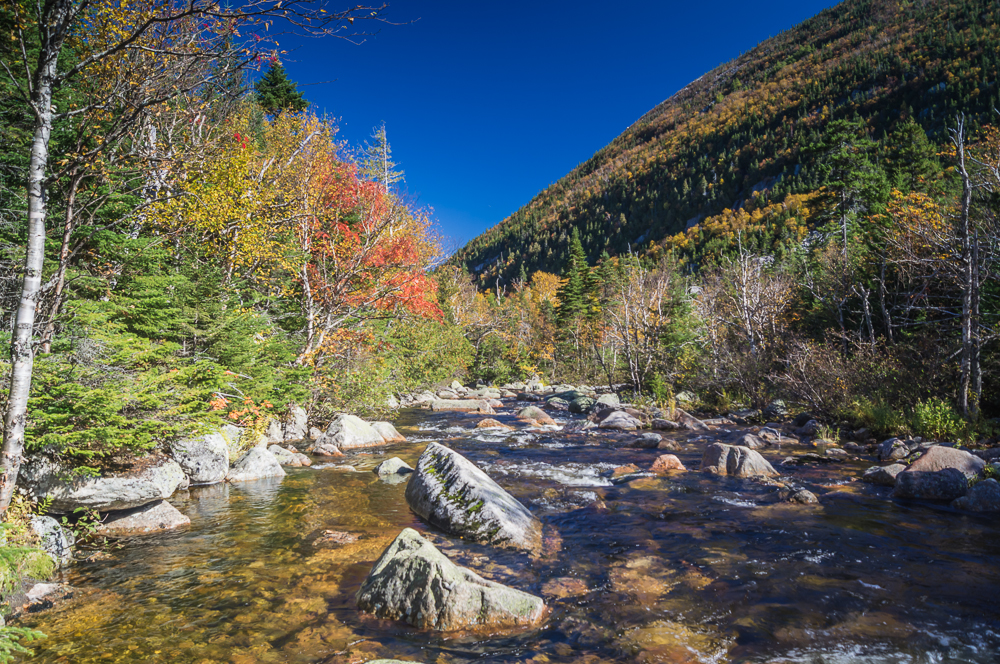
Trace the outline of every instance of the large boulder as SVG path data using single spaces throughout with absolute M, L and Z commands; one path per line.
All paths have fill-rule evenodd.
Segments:
M 600 404 L 606 405 L 612 407 L 617 407 L 621 405 L 620 399 L 617 394 L 604 394 L 599 396 L 596 401 Z
M 286 442 L 292 442 L 302 440 L 308 437 L 309 430 L 308 425 L 308 417 L 306 411 L 298 405 L 294 404 L 290 406 L 289 411 L 285 418 L 284 425 L 284 433 L 283 440 Z
M 490 631 L 536 626 L 546 612 L 542 598 L 484 579 L 468 569 L 457 566 L 414 530 L 405 528 L 376 562 L 357 594 L 357 602 L 360 610 L 381 619 L 405 621 L 418 628 L 446 632 L 463 630 Z
M 68 564 L 72 559 L 72 548 L 75 543 L 75 538 L 72 532 L 61 527 L 60 523 L 52 517 L 35 515 L 30 518 L 30 527 L 38 539 L 40 548 L 48 554 L 60 566 Z
M 340 414 L 329 425 L 325 433 L 316 443 L 317 447 L 334 445 L 339 451 L 383 445 L 385 441 L 380 433 L 367 422 L 353 415 Z
M 895 486 L 897 476 L 906 469 L 906 466 L 899 464 L 892 464 L 885 466 L 874 466 L 865 471 L 862 477 L 862 481 L 872 484 L 883 486 Z
M 477 399 L 437 399 L 431 402 L 431 409 L 436 412 L 445 411 L 468 412 L 475 412 L 485 414 L 495 414 L 494 410 L 486 401 Z
M 255 447 L 245 453 L 232 467 L 226 479 L 231 482 L 249 481 L 272 477 L 283 477 L 286 473 L 273 453 L 267 449 L 259 447 Z
M 224 480 L 229 469 L 229 448 L 225 437 L 220 431 L 186 439 L 178 440 L 171 444 L 171 452 L 174 459 L 180 466 L 189 479 L 192 485 L 213 484 Z
M 526 508 L 475 465 L 454 451 L 437 443 L 431 442 L 419 458 L 416 470 L 409 482 L 405 494 L 408 504 L 415 513 L 447 532 L 480 542 L 532 551 L 539 550 L 541 543 L 541 524 Z
M 899 498 L 930 500 L 951 501 L 964 495 L 968 489 L 968 479 L 960 470 L 953 468 L 945 468 L 937 471 L 912 471 L 908 469 L 897 475 L 893 496 Z
M 406 440 L 404 436 L 397 431 L 392 423 L 385 421 L 377 421 L 371 423 L 371 427 L 380 435 L 385 443 L 390 443 L 405 442 Z
M 746 433 L 739 436 L 733 443 L 734 446 L 745 447 L 754 450 L 763 448 L 767 446 L 767 443 L 759 437 L 751 433 Z
M 167 501 L 160 501 L 136 509 L 109 513 L 98 527 L 97 534 L 110 537 L 124 537 L 147 534 L 169 530 L 190 524 L 190 519 L 179 511 Z
M 587 396 L 580 396 L 569 402 L 569 412 L 577 414 L 585 414 L 593 406 L 598 402 L 596 400 Z
M 72 475 L 69 470 L 52 461 L 42 457 L 36 457 L 23 465 L 20 479 L 33 500 L 40 502 L 47 497 L 51 498 L 48 511 L 61 514 L 70 513 L 79 507 L 93 509 L 102 512 L 135 508 L 170 497 L 175 490 L 186 483 L 187 479 L 181 466 L 173 460 L 159 459 L 150 466 L 138 472 L 116 476 L 84 477 Z
M 774 477 L 778 474 L 768 461 L 757 452 L 746 447 L 726 445 L 721 443 L 713 443 L 706 448 L 701 463 L 701 471 L 721 475 L 727 475 L 740 478 L 763 477 Z
M 951 505 L 953 508 L 976 512 L 1000 512 L 1000 483 L 991 478 L 976 483 L 965 495 L 954 500 Z
M 642 427 L 642 422 L 624 411 L 613 411 L 598 424 L 599 428 L 605 429 L 628 430 L 635 430 Z
M 963 450 L 937 445 L 930 448 L 907 468 L 906 472 L 935 472 L 949 468 L 960 471 L 969 479 L 976 477 L 984 469 L 986 462 L 979 457 Z

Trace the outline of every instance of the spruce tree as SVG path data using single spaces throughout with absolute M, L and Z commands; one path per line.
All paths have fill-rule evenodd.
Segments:
M 280 63 L 274 62 L 260 80 L 255 85 L 256 98 L 260 106 L 269 114 L 276 115 L 286 110 L 293 111 L 301 111 L 308 107 L 308 103 L 301 92 L 297 90 L 296 84 L 288 78 L 285 70 Z
M 563 275 L 566 280 L 556 293 L 559 305 L 557 320 L 561 325 L 575 320 L 584 312 L 586 306 L 586 282 L 589 269 L 585 252 L 583 248 L 578 228 L 574 227 L 571 234 L 569 248 L 569 255 Z

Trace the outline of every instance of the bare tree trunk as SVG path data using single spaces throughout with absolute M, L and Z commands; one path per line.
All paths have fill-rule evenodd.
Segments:
M 46 354 L 51 352 L 51 342 L 54 334 L 56 318 L 60 312 L 63 301 L 63 293 L 65 286 L 65 278 L 70 251 L 70 244 L 75 223 L 75 203 L 77 191 L 83 176 L 79 173 L 74 173 L 70 181 L 64 220 L 63 235 L 61 243 L 53 300 L 42 336 L 41 347 L 41 353 Z
M 972 194 L 972 183 L 966 167 L 964 144 L 964 118 L 960 118 L 956 129 L 952 132 L 957 154 L 957 169 L 962 179 L 963 188 L 957 229 L 961 255 L 961 285 L 962 299 L 961 322 L 961 357 L 960 364 L 959 409 L 967 418 L 970 414 L 969 395 L 972 369 L 972 320 L 973 266 L 970 231 L 970 210 Z
M 880 306 L 883 317 L 886 332 L 889 343 L 893 343 L 892 321 L 886 303 L 886 292 L 885 281 L 886 261 L 884 256 L 881 261 L 879 283 L 879 292 Z
M 973 417 L 978 415 L 982 393 L 981 345 L 980 307 L 981 285 L 979 256 L 980 258 L 980 242 L 978 232 L 974 239 L 972 247 L 972 262 L 973 268 L 971 310 L 971 336 L 972 345 L 970 357 L 970 379 L 972 396 L 970 413 Z
M 10 503 L 22 460 L 28 396 L 30 392 L 34 357 L 32 339 L 44 261 L 46 203 L 44 191 L 52 126 L 52 98 L 57 71 L 58 60 L 73 14 L 73 0 L 51 0 L 44 4 L 39 17 L 40 46 L 37 64 L 33 77 L 30 103 L 35 119 L 29 166 L 28 197 L 28 233 L 24 275 L 10 348 L 11 360 L 10 385 L 4 420 L 2 457 L 0 461 L 0 512 L 5 512 Z

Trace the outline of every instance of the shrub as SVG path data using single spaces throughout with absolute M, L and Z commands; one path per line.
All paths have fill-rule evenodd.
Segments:
M 933 440 L 941 441 L 946 440 L 957 441 L 966 438 L 969 433 L 968 425 L 958 412 L 948 403 L 938 398 L 932 398 L 925 401 L 918 401 L 912 412 L 910 420 L 912 428 L 914 434 Z

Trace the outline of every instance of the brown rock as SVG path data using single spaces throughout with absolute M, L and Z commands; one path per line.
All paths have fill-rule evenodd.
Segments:
M 634 464 L 629 464 L 617 467 L 612 470 L 611 475 L 612 478 L 618 478 L 632 474 L 641 472 L 640 468 Z
M 538 425 L 549 426 L 557 424 L 550 416 L 539 408 L 534 406 L 529 406 L 517 412 L 516 416 L 518 419 L 534 423 Z
M 577 597 L 586 594 L 588 589 L 585 583 L 578 579 L 570 577 L 560 577 L 548 581 L 543 585 L 541 590 L 543 595 L 558 598 Z
M 479 429 L 486 429 L 490 428 L 495 429 L 512 430 L 513 428 L 498 421 L 492 418 L 488 418 L 477 423 L 476 428 Z
M 313 545 L 317 547 L 324 546 L 338 545 L 347 544 L 355 542 L 359 539 L 358 535 L 341 531 L 329 530 L 325 530 L 321 536 L 314 540 Z
M 664 474 L 670 471 L 686 471 L 685 467 L 678 457 L 671 454 L 664 454 L 657 458 L 652 465 L 650 469 L 653 473 Z
M 962 450 L 938 445 L 932 447 L 908 467 L 906 472 L 935 472 L 949 468 L 952 468 L 961 472 L 968 478 L 977 476 L 985 466 L 985 460 Z

